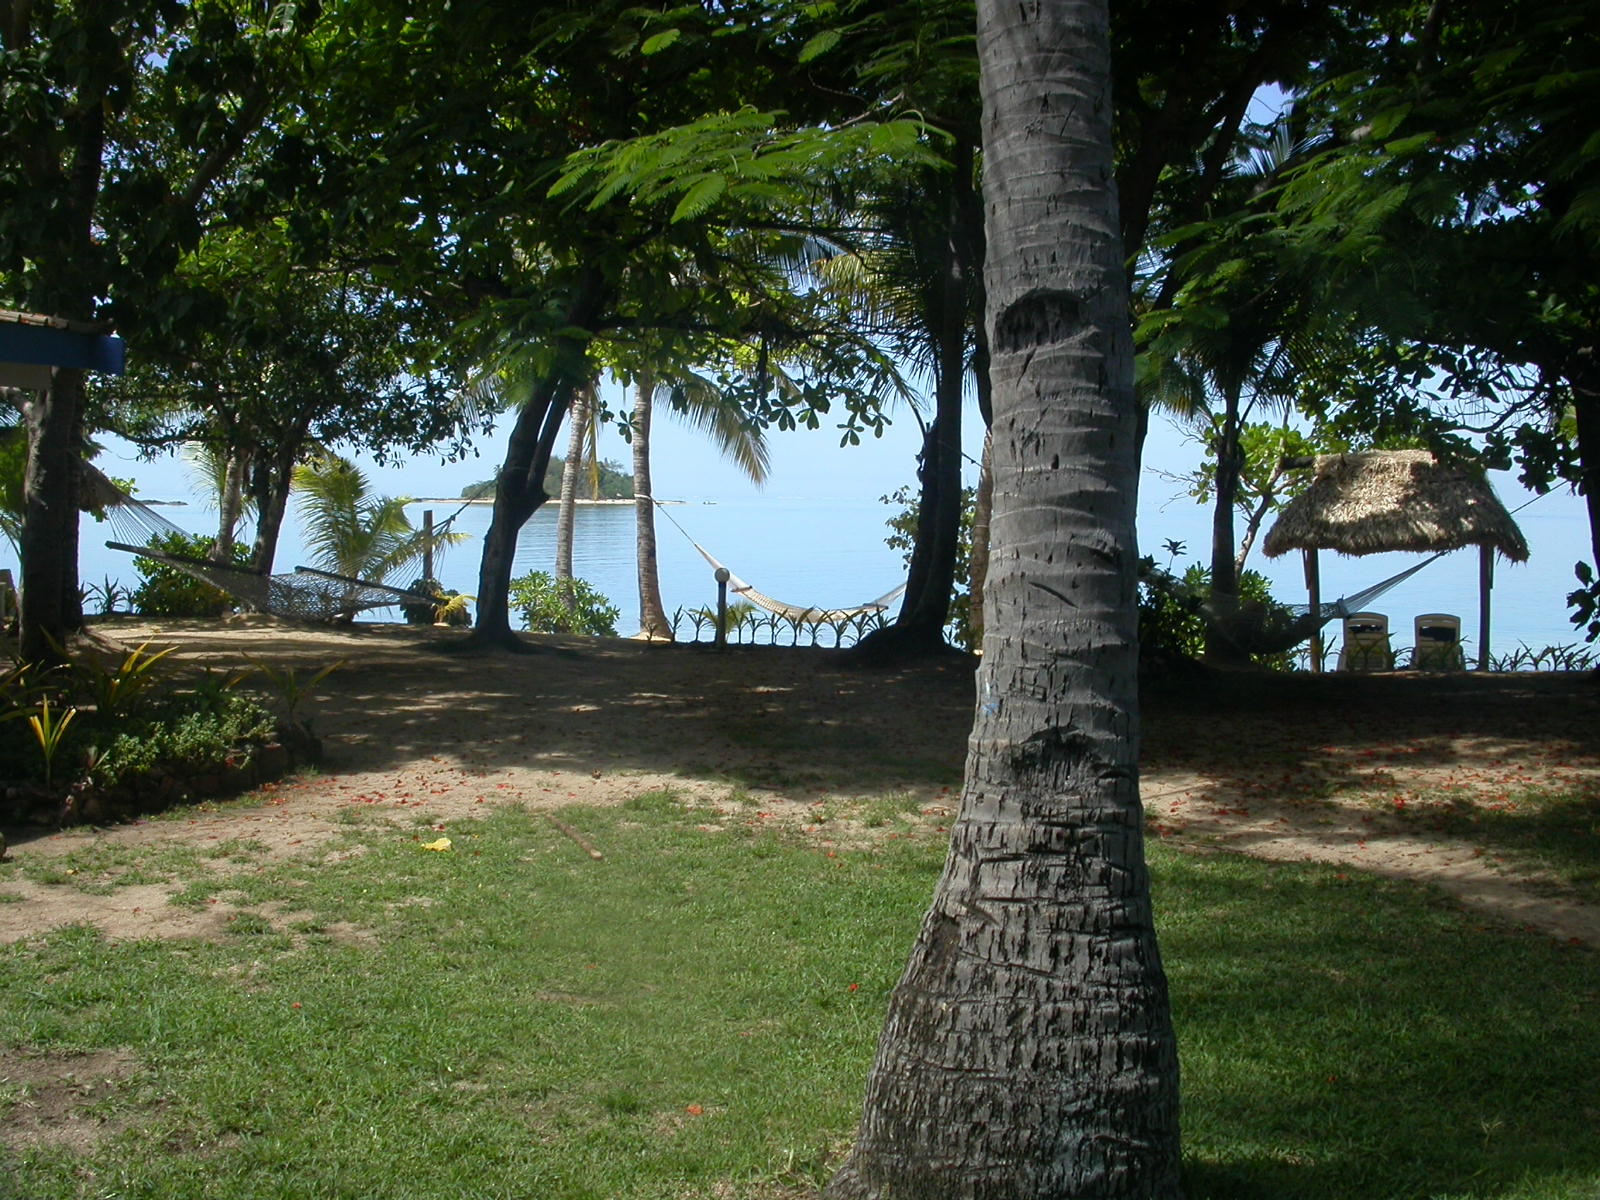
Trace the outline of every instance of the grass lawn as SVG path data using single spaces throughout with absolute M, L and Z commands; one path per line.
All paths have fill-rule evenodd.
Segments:
M 203 856 L 50 863 L 55 879 L 95 888 L 166 874 L 184 883 L 181 902 L 201 906 L 224 894 L 244 908 L 223 941 L 112 942 L 82 927 L 0 949 L 0 1047 L 10 1064 L 116 1050 L 119 1067 L 93 1087 L 79 1081 L 77 1141 L 7 1139 L 0 1196 L 22 1198 L 529 1200 L 799 1197 L 823 1181 L 852 1135 L 879 1022 L 941 862 L 943 835 L 887 817 L 866 847 L 837 849 L 767 828 L 756 811 L 719 819 L 658 792 L 616 808 L 568 808 L 560 818 L 605 855 L 596 861 L 549 820 L 512 808 L 438 829 L 350 824 L 341 853 L 220 872 Z M 1489 927 L 1424 891 L 1346 872 L 1175 852 L 1157 844 L 1150 852 L 1183 1057 L 1187 1176 L 1191 1200 L 1465 1198 L 1595 1200 L 1600 1191 L 1600 955 Z M 16 1072 L 0 1081 L 12 1126 L 50 1098 Z M 453 841 L 447 853 L 421 849 L 442 834 Z M 0 884 L 25 869 L 5 863 Z

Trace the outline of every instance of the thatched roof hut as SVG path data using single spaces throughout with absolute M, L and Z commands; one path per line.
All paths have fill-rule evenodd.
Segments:
M 1387 552 L 1434 552 L 1474 545 L 1491 547 L 1515 562 L 1526 561 L 1530 554 L 1523 535 L 1482 474 L 1469 466 L 1441 463 L 1427 450 L 1402 450 L 1326 455 L 1315 458 L 1312 486 L 1286 506 L 1264 540 L 1263 551 L 1272 558 L 1296 549 L 1331 549 L 1350 556 Z
M 1473 545 L 1480 547 L 1480 668 L 1489 662 L 1489 600 L 1495 550 L 1517 563 L 1530 557 L 1526 540 L 1482 473 L 1468 465 L 1442 463 L 1426 450 L 1403 450 L 1320 456 L 1308 463 L 1316 473 L 1308 490 L 1286 505 L 1262 544 L 1265 555 L 1275 558 L 1297 548 L 1306 554 L 1308 583 L 1314 608 L 1321 601 L 1316 554 L 1326 548 L 1350 555 L 1397 552 L 1435 553 Z

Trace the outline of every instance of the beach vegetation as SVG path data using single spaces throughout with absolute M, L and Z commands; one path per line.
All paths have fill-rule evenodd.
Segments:
M 510 594 L 512 607 L 520 615 L 523 628 L 536 633 L 560 633 L 599 637 L 616 637 L 620 609 L 585 580 L 577 577 L 558 583 L 549 572 L 535 571 L 512 580 Z

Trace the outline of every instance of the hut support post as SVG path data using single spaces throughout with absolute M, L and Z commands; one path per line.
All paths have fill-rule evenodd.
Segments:
M 1488 671 L 1490 662 L 1491 596 L 1494 574 L 1494 548 L 1484 543 L 1480 548 L 1480 610 L 1478 667 L 1479 671 Z
M 1303 551 L 1306 583 L 1308 588 L 1310 609 L 1314 619 L 1320 619 L 1320 580 L 1318 554 L 1316 548 L 1308 548 Z M 1322 627 L 1319 623 L 1313 630 L 1310 646 L 1310 670 L 1315 673 L 1321 673 L 1323 669 L 1323 640 Z

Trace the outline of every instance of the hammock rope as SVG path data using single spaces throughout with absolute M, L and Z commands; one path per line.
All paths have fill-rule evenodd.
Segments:
M 1284 652 L 1308 640 L 1327 622 L 1366 610 L 1373 601 L 1444 556 L 1449 551 L 1442 551 L 1367 588 L 1320 605 L 1314 614 L 1308 605 L 1288 605 L 1233 601 L 1228 604 L 1209 599 L 1201 605 L 1201 615 L 1208 628 L 1241 652 L 1252 654 L 1270 654 Z M 1166 578 L 1176 584 L 1175 578 L 1167 574 Z
M 698 543 L 693 538 L 660 502 L 651 497 L 645 497 L 664 515 L 713 569 L 727 571 L 729 590 L 742 599 L 767 612 L 797 624 L 835 624 L 882 613 L 906 590 L 904 582 L 876 599 L 853 607 L 838 609 L 794 605 L 776 599 L 760 591 L 741 578 Z

